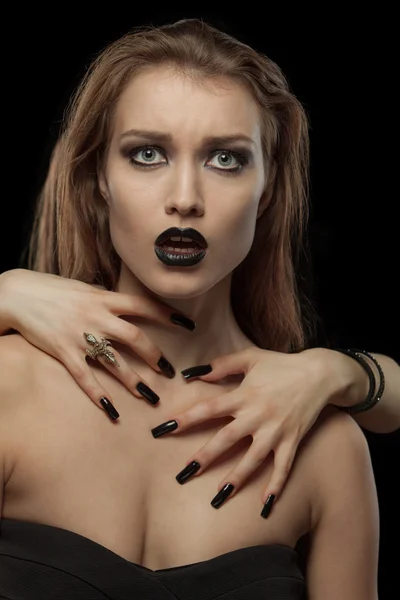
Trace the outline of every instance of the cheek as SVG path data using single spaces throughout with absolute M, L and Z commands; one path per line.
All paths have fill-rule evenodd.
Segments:
M 216 248 L 216 253 L 217 261 L 223 269 L 227 273 L 232 271 L 245 259 L 251 248 L 253 241 L 257 214 L 258 202 L 253 202 L 247 198 L 240 197 L 235 203 L 230 202 L 228 207 L 215 218 L 216 227 L 213 231 L 213 238 L 217 241 Z
M 148 223 L 152 210 L 146 189 L 139 185 L 130 178 L 123 178 L 121 175 L 117 180 L 119 185 L 110 185 L 109 190 L 110 190 L 109 211 L 110 227 L 117 234 L 117 229 L 121 232 L 129 233 L 133 238 L 132 234 L 140 233 L 143 228 L 143 223 Z
M 109 202 L 110 216 L 116 221 L 121 221 L 121 225 L 128 226 L 124 219 L 129 219 L 130 222 L 143 211 L 145 211 L 148 204 L 146 200 L 149 194 L 148 186 L 139 178 L 134 176 L 132 168 L 126 160 L 121 160 L 117 157 L 109 161 L 107 172 L 107 181 L 110 198 Z
M 231 209 L 230 214 L 226 214 L 226 221 L 229 225 L 227 234 L 237 250 L 243 252 L 248 252 L 253 242 L 257 217 L 258 203 L 258 199 L 240 198 L 236 204 L 237 209 Z
M 128 197 L 114 192 L 109 203 L 109 223 L 110 235 L 113 246 L 120 258 L 125 262 L 132 256 L 138 256 L 141 252 L 146 236 L 146 232 L 143 224 L 148 223 L 150 219 L 150 215 L 144 202 L 133 202 L 131 194 Z

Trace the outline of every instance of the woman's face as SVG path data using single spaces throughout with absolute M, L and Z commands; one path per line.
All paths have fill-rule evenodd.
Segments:
M 135 77 L 120 98 L 116 110 L 105 167 L 99 176 L 100 189 L 109 206 L 110 229 L 113 245 L 126 267 L 124 271 L 161 297 L 182 299 L 199 296 L 226 278 L 244 260 L 252 245 L 257 217 L 263 208 L 259 204 L 265 185 L 265 179 L 258 108 L 251 95 L 242 85 L 231 79 L 209 80 L 197 82 L 164 66 L 152 68 Z M 169 227 L 192 228 L 200 232 L 208 242 L 204 258 L 194 264 L 177 265 L 175 258 L 187 259 L 171 251 L 173 242 L 166 242 L 161 253 L 155 244 L 158 236 Z

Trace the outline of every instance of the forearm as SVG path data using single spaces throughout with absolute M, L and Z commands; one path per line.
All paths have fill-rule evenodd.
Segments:
M 400 367 L 393 359 L 388 356 L 369 351 L 377 360 L 383 371 L 385 378 L 385 388 L 380 401 L 371 409 L 352 416 L 360 426 L 369 431 L 376 433 L 390 433 L 400 428 Z M 366 398 L 369 388 L 369 380 L 366 372 L 353 358 L 335 351 L 327 350 L 331 372 L 339 373 L 337 392 L 330 398 L 328 403 L 340 406 L 352 406 L 362 401 Z M 374 363 L 367 357 L 362 355 L 372 368 L 378 387 L 380 380 L 380 375 Z

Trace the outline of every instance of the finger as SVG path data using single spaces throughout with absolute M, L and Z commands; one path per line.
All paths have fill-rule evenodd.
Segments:
M 235 401 L 233 392 L 225 392 L 227 393 L 215 397 L 200 401 L 189 409 L 172 417 L 163 423 L 155 427 L 151 430 L 153 437 L 157 438 L 167 433 L 175 434 L 188 429 L 194 425 L 200 423 L 219 417 L 231 416 L 232 412 L 232 407 Z
M 73 359 L 64 356 L 62 362 L 75 380 L 81 388 L 92 401 L 97 406 L 103 410 L 112 421 L 116 421 L 119 417 L 119 413 L 111 394 L 99 382 L 84 359 L 82 360 L 77 360 L 75 356 Z
M 276 498 L 281 495 L 288 478 L 293 465 L 298 446 L 298 444 L 293 442 L 288 442 L 284 443 L 282 442 L 274 452 L 274 467 L 271 479 L 267 487 L 264 491 L 262 499 L 264 505 L 271 493 Z
M 126 322 L 121 321 L 115 324 L 113 329 L 107 337 L 124 345 L 132 349 L 134 353 L 141 357 L 150 367 L 158 373 L 165 372 L 159 365 L 160 360 L 163 356 L 163 354 L 157 345 L 153 343 L 153 342 L 146 333 L 138 327 Z
M 182 470 L 176 477 L 178 482 L 182 484 L 184 483 L 193 475 L 199 476 L 217 457 L 230 448 L 239 440 L 247 435 L 237 427 L 237 422 L 233 421 L 217 432 L 214 437 L 210 440 L 186 462 L 185 466 Z M 186 467 L 194 462 L 197 462 L 196 471 L 190 471 L 190 476 L 187 472 Z
M 228 482 L 235 487 L 229 496 L 230 499 L 235 496 L 244 483 L 250 476 L 265 460 L 272 449 L 265 442 L 261 445 L 253 441 L 251 445 L 239 462 L 226 476 L 218 485 L 217 490 L 218 491 L 225 487 Z
M 111 362 L 103 355 L 98 355 L 95 359 L 99 362 L 121 382 L 132 394 L 141 399 L 145 398 L 151 405 L 157 405 L 160 399 L 158 395 L 154 392 L 143 378 L 138 375 L 135 371 L 130 368 L 122 356 L 113 348 L 109 347 L 112 354 L 111 357 Z M 117 361 L 117 365 L 112 359 L 112 358 Z
M 221 379 L 229 375 L 240 374 L 246 374 L 253 364 L 253 361 L 250 354 L 246 349 L 241 351 L 217 357 L 208 364 L 212 370 L 204 375 L 199 375 L 195 374 L 195 377 L 204 381 L 213 382 Z M 195 367 L 190 367 L 183 370 L 183 375 L 186 380 L 191 380 L 190 371 Z
M 126 315 L 137 316 L 168 326 L 180 326 L 192 332 L 195 327 L 195 322 L 185 315 L 163 303 L 146 297 L 134 296 L 117 292 L 105 291 L 104 296 L 111 312 L 117 316 Z

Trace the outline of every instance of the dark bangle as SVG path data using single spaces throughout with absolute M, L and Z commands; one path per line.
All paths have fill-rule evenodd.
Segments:
M 364 369 L 366 371 L 369 378 L 370 386 L 368 394 L 365 400 L 351 407 L 336 407 L 350 414 L 355 414 L 369 410 L 378 403 L 382 396 L 384 390 L 385 382 L 383 371 L 377 360 L 370 354 L 364 350 L 350 349 L 345 350 L 343 349 L 334 350 L 341 352 L 355 359 Z M 362 354 L 369 357 L 376 366 L 380 376 L 380 384 L 377 392 L 375 396 L 374 395 L 376 384 L 375 376 L 372 369 L 365 359 L 362 356 Z
M 366 356 L 374 363 L 379 373 L 380 379 L 380 384 L 372 405 L 368 407 L 364 410 L 367 410 L 376 404 L 381 400 L 385 387 L 385 378 L 383 370 L 381 366 L 375 357 L 367 351 L 358 349 L 353 349 L 353 351 Z

